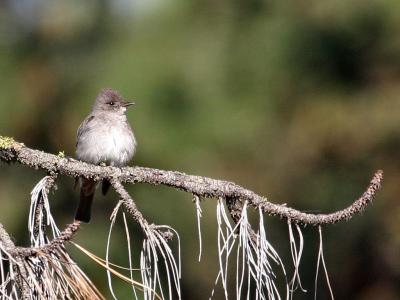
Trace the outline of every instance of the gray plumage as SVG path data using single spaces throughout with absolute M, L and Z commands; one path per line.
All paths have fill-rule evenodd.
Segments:
M 134 103 L 125 102 L 119 93 L 111 89 L 103 89 L 97 97 L 91 112 L 82 123 L 78 129 L 77 134 L 76 155 L 78 159 L 89 163 L 96 164 L 104 163 L 108 165 L 121 167 L 126 165 L 132 158 L 135 153 L 137 144 L 132 130 L 127 120 L 126 113 L 127 107 Z M 93 180 L 83 179 L 81 187 L 80 201 L 75 218 L 77 220 L 87 222 L 90 220 L 90 210 L 93 199 L 96 184 Z M 107 192 L 109 186 L 109 182 L 103 182 L 103 194 Z

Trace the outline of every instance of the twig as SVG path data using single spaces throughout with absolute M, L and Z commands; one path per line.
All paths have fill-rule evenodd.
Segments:
M 18 263 L 13 267 L 20 269 L 18 270 L 13 270 L 20 274 L 20 276 L 18 276 L 18 286 L 20 290 L 22 299 L 29 299 L 29 288 L 25 280 L 26 280 L 26 273 L 22 263 L 22 257 L 16 257 L 15 260 Z M 0 224 L 0 245 L 2 250 L 8 253 L 13 253 L 11 252 L 15 251 L 16 247 L 10 236 L 4 228 L 2 224 Z M 2 261 L 0 261 L 1 265 Z
M 6 250 L 14 257 L 22 257 L 20 258 L 35 256 L 45 254 L 49 254 L 53 252 L 58 248 L 64 245 L 64 243 L 70 241 L 77 231 L 79 230 L 81 222 L 76 220 L 74 223 L 70 224 L 62 231 L 58 237 L 54 239 L 48 244 L 41 247 L 19 247 L 14 245 L 11 240 L 8 234 L 0 223 L 0 242 L 6 246 Z
M 167 241 L 172 239 L 173 235 L 172 231 L 166 230 L 168 231 L 162 231 L 156 228 L 157 226 L 153 224 L 149 224 L 142 214 L 138 209 L 133 199 L 118 180 L 114 178 L 110 180 L 111 185 L 114 187 L 115 191 L 119 194 L 123 204 L 128 213 L 131 214 L 135 221 L 138 222 L 142 229 L 146 233 L 148 227 L 155 229 L 158 233 L 162 235 Z
M 121 183 L 115 178 L 114 178 L 109 181 L 119 195 L 125 208 L 131 215 L 137 223 L 138 222 L 142 227 L 148 225 L 149 225 L 147 221 L 143 216 L 141 212 L 138 209 L 134 201 L 127 191 L 125 189 Z

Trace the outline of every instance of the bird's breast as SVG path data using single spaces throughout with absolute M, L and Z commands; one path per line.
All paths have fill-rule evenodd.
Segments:
M 136 149 L 136 141 L 133 133 L 129 125 L 126 121 L 113 120 L 113 122 L 99 122 L 89 130 L 86 131 L 79 139 L 77 147 L 77 153 L 78 159 L 91 163 L 96 164 L 103 162 L 110 165 L 119 166 L 125 166 L 132 158 Z

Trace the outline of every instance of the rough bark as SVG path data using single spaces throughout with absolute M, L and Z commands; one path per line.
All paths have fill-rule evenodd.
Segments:
M 162 170 L 137 166 L 120 168 L 108 166 L 101 166 L 93 165 L 60 155 L 55 155 L 32 149 L 10 139 L 5 143 L 0 138 L 0 160 L 20 163 L 31 168 L 44 170 L 51 174 L 59 174 L 71 177 L 83 177 L 98 180 L 106 179 L 112 182 L 129 183 L 145 183 L 153 185 L 165 185 L 206 198 L 220 198 L 247 201 L 251 206 L 262 209 L 264 213 L 281 217 L 301 224 L 318 225 L 329 224 L 348 220 L 358 213 L 362 212 L 373 199 L 380 188 L 383 177 L 383 173 L 380 169 L 374 174 L 365 192 L 348 207 L 330 214 L 315 214 L 307 213 L 282 205 L 271 203 L 261 196 L 232 182 L 220 180 L 199 176 L 189 175 L 181 172 Z

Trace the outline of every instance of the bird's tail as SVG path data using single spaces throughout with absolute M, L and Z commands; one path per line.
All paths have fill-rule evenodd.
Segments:
M 105 178 L 102 182 L 102 194 L 105 195 L 106 195 L 111 185 L 110 181 L 106 180 Z
M 92 180 L 86 179 L 82 179 L 82 181 L 80 193 L 80 199 L 78 207 L 75 216 L 75 220 L 81 221 L 87 223 L 90 221 L 91 215 L 91 208 L 94 197 L 94 195 L 96 187 L 96 183 Z

